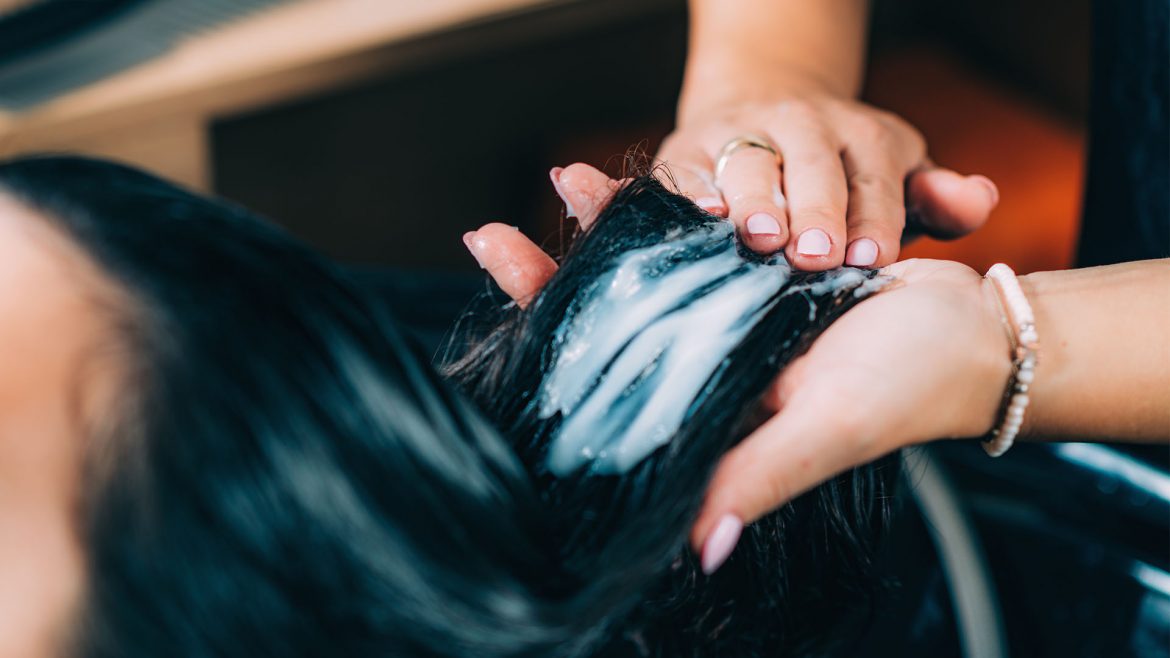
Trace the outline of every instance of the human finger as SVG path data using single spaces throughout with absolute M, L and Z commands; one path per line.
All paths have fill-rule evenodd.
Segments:
M 906 214 L 903 193 L 903 182 L 906 169 L 904 165 L 872 144 L 860 144 L 854 148 L 847 148 L 843 157 L 849 194 L 846 220 L 847 234 L 844 264 L 856 267 L 880 267 L 893 262 L 898 258 Z
M 949 169 L 927 166 L 909 175 L 906 183 L 907 207 L 916 220 L 914 224 L 924 233 L 938 239 L 951 239 L 963 236 L 982 226 L 999 202 L 999 191 L 994 182 L 982 175 L 965 176 Z
M 743 241 L 749 248 L 759 253 L 773 253 L 785 245 L 789 238 L 788 227 L 787 204 L 781 189 L 780 169 L 775 154 L 763 148 L 745 147 L 737 150 L 728 155 L 717 182 L 728 205 L 729 217 L 736 226 Z
M 926 144 L 920 132 L 898 117 L 884 112 L 867 112 L 852 115 L 840 123 L 845 146 L 842 155 L 848 190 L 847 233 L 845 264 L 858 267 L 884 266 L 897 260 L 906 223 L 905 194 L 906 175 L 925 160 Z
M 555 167 L 550 171 L 550 178 L 558 195 L 565 204 L 567 216 L 576 218 L 583 229 L 587 229 L 595 221 L 611 198 L 616 190 L 614 182 L 608 175 L 589 165 L 582 163 L 574 163 L 565 168 Z
M 825 270 L 843 264 L 846 233 L 846 214 L 848 194 L 844 169 L 836 137 L 817 120 L 797 112 L 789 112 L 777 119 L 771 133 L 775 138 L 783 156 L 782 189 L 787 200 L 790 239 L 784 249 L 789 261 L 798 269 L 813 271 Z
M 514 227 L 499 223 L 490 223 L 463 236 L 463 241 L 480 266 L 487 271 L 500 288 L 520 306 L 524 308 L 544 286 L 557 270 L 556 262 L 538 246 Z
M 684 139 L 672 136 L 664 144 L 657 155 L 658 159 L 666 165 L 664 169 L 656 169 L 655 174 L 664 184 L 675 188 L 678 193 L 688 197 L 697 205 L 711 214 L 725 218 L 729 214 L 726 202 L 714 180 L 712 160 L 701 147 L 691 145 Z
M 706 499 L 691 533 L 692 544 L 701 552 L 704 566 L 714 568 L 730 553 L 730 547 L 720 544 L 719 528 L 752 522 L 800 494 L 850 467 L 870 461 L 882 453 L 881 445 L 874 437 L 875 426 L 866 422 L 862 414 L 841 410 L 839 385 L 827 387 L 811 385 L 806 381 L 785 402 L 782 410 L 757 429 L 722 459 L 711 482 Z

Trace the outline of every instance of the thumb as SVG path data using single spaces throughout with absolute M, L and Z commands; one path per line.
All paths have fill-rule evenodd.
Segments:
M 865 423 L 851 419 L 856 413 L 841 409 L 840 395 L 820 395 L 805 387 L 785 401 L 784 408 L 723 457 L 715 473 L 702 509 L 691 533 L 692 546 L 701 552 L 704 570 L 711 572 L 724 561 L 734 547 L 734 537 L 728 542 L 726 529 L 737 524 L 750 523 L 827 479 L 853 466 L 870 461 L 881 454 Z
M 496 282 L 498 286 L 522 308 L 539 292 L 557 270 L 556 262 L 539 247 L 515 228 L 501 223 L 491 223 L 463 236 L 464 244 L 479 264 Z
M 951 239 L 963 236 L 981 227 L 999 202 L 998 188 L 989 178 L 979 175 L 964 176 L 952 170 L 938 167 L 928 167 L 911 174 L 907 182 L 908 233 L 916 229 L 938 239 Z

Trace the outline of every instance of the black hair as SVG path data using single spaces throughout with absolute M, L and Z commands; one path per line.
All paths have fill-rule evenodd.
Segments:
M 891 493 L 899 472 L 897 457 L 889 457 L 838 476 L 747 528 L 731 560 L 712 576 L 705 576 L 685 541 L 718 458 L 741 439 L 760 398 L 783 366 L 806 350 L 818 334 L 871 290 L 858 284 L 816 288 L 841 272 L 795 273 L 775 296 L 776 302 L 713 374 L 687 412 L 687 420 L 664 447 L 626 474 L 605 476 L 588 467 L 563 478 L 548 472 L 548 448 L 563 418 L 538 413 L 541 384 L 562 347 L 563 326 L 578 313 L 592 283 L 624 255 L 723 222 L 646 175 L 638 176 L 614 196 L 590 230 L 572 244 L 556 274 L 525 311 L 514 306 L 466 353 L 457 355 L 444 369 L 510 440 L 537 485 L 546 512 L 543 551 L 556 556 L 557 571 L 549 575 L 546 586 L 557 597 L 596 592 L 595 615 L 609 625 L 602 654 L 663 657 L 817 655 L 846 644 L 870 614 L 868 604 L 876 589 L 871 563 L 889 521 Z M 707 246 L 701 243 L 670 258 L 695 260 Z M 740 248 L 745 262 L 773 261 Z
M 671 228 L 716 221 L 646 177 L 620 193 L 527 312 L 516 310 L 448 370 L 454 387 L 413 351 L 385 307 L 329 261 L 241 208 L 205 198 L 126 166 L 76 157 L 38 157 L 0 163 L 0 188 L 40 213 L 72 239 L 132 298 L 116 326 L 130 356 L 116 415 L 88 445 L 79 532 L 88 564 L 86 593 L 75 615 L 68 653 L 87 656 L 442 656 L 446 657 L 770 655 L 814 651 L 858 609 L 894 472 L 891 463 L 864 467 L 837 478 L 753 526 L 728 564 L 711 579 L 701 575 L 684 540 L 715 462 L 741 435 L 739 423 L 781 365 L 858 298 L 848 293 L 821 300 L 807 294 L 782 301 L 736 350 L 696 406 L 680 438 L 625 476 L 551 477 L 538 458 L 556 419 L 540 420 L 531 407 L 557 319 L 569 310 L 577 286 L 623 251 L 661 239 Z

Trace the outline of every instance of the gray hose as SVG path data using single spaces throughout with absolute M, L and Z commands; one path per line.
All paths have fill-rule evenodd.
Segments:
M 1005 658 L 1009 655 L 997 596 L 977 533 L 961 505 L 958 493 L 947 479 L 941 466 L 928 453 L 928 448 L 903 451 L 903 459 L 908 473 L 914 477 L 911 490 L 924 516 L 933 541 L 938 551 L 951 595 L 964 658 Z

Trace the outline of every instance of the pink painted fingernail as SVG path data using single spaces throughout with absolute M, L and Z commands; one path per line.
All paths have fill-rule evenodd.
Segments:
M 799 238 L 797 245 L 797 252 L 802 255 L 809 256 L 824 256 L 829 254 L 831 250 L 831 243 L 828 235 L 821 229 L 813 228 L 805 231 Z
M 715 196 L 705 196 L 695 199 L 695 204 L 704 210 L 712 214 L 720 214 L 725 208 L 723 200 L 719 197 Z
M 474 241 L 475 231 L 469 231 L 462 236 L 462 239 L 465 245 L 481 269 L 483 269 L 484 265 L 479 256 L 475 247 Z
M 847 265 L 858 267 L 867 267 L 872 265 L 876 262 L 878 255 L 878 246 L 874 240 L 867 238 L 861 238 L 850 244 L 848 248 L 845 261 Z
M 736 545 L 743 529 L 743 522 L 737 517 L 731 514 L 726 514 L 721 518 L 704 543 L 701 558 L 701 568 L 705 574 L 710 575 L 723 565 L 730 556 Z
M 769 214 L 760 212 L 750 215 L 746 222 L 746 227 L 749 234 L 756 235 L 780 235 L 780 226 L 778 221 Z
M 999 193 L 998 188 L 995 183 L 985 176 L 979 175 L 973 175 L 968 177 L 971 180 L 976 181 L 982 185 L 988 192 L 992 206 L 996 206 L 999 201 Z
M 563 189 L 561 183 L 561 176 L 564 170 L 562 167 L 555 167 L 550 170 L 549 174 L 555 190 L 558 196 L 565 205 L 567 218 L 577 218 L 578 214 L 571 204 L 567 195 Z

